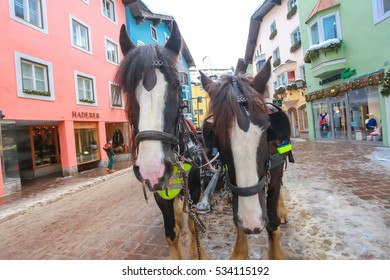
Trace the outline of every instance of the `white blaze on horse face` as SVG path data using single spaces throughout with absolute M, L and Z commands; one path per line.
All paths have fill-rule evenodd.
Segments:
M 159 131 L 163 131 L 164 123 L 165 95 L 166 84 L 167 84 L 163 75 L 158 69 L 156 69 L 157 83 L 155 87 L 150 91 L 148 91 L 144 88 L 141 79 L 137 92 L 137 100 L 139 104 L 140 111 L 139 120 L 139 131 L 152 130 Z M 149 180 L 152 186 L 158 183 L 158 179 L 162 177 L 164 172 L 164 163 L 163 165 L 164 154 L 161 141 L 147 140 L 140 142 L 136 164 L 139 168 L 140 173 L 145 180 Z
M 257 171 L 257 163 L 256 159 L 258 146 L 264 129 L 250 123 L 249 131 L 245 132 L 239 128 L 237 121 L 236 120 L 230 131 L 230 137 L 236 176 L 236 183 L 239 188 L 251 187 L 258 183 L 259 179 Z M 261 206 L 257 195 L 247 197 L 239 196 L 238 201 L 238 208 L 237 212 L 238 218 L 242 223 L 243 229 L 248 229 L 252 231 L 257 228 L 263 229 L 265 225 L 263 218 Z

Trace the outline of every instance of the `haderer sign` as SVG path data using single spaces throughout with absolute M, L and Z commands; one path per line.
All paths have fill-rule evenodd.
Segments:
M 73 118 L 86 119 L 99 119 L 99 113 L 85 112 L 80 112 L 72 111 L 72 116 Z

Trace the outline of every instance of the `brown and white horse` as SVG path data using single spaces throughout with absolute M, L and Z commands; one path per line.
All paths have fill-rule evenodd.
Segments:
M 210 111 L 214 121 L 205 124 L 203 130 L 205 138 L 210 139 L 219 150 L 223 163 L 227 165 L 231 190 L 233 194 L 233 219 L 237 229 L 237 241 L 230 259 L 248 259 L 248 234 L 259 234 L 263 229 L 267 229 L 269 236 L 269 259 L 285 259 L 280 243 L 280 222 L 277 211 L 283 170 L 284 156 L 280 165 L 270 167 L 270 156 L 275 153 L 274 140 L 290 139 L 290 128 L 287 116 L 280 109 L 275 115 L 271 113 L 270 108 L 265 104 L 264 97 L 266 86 L 270 76 L 271 68 L 269 59 L 265 65 L 253 79 L 241 74 L 223 76 L 216 81 L 209 79 L 205 74 L 201 72 L 202 85 L 209 95 L 211 100 Z M 279 118 L 283 123 L 288 125 L 278 127 Z M 271 139 L 271 134 L 276 139 Z

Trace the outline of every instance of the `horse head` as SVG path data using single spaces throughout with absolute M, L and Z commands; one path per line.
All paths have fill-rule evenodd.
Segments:
M 131 41 L 123 24 L 120 34 L 120 46 L 124 56 L 117 74 L 117 81 L 127 96 L 127 103 L 126 108 L 135 138 L 135 144 L 132 151 L 136 158 L 134 166 L 134 172 L 138 180 L 145 183 L 152 192 L 164 189 L 173 172 L 173 164 L 175 160 L 174 149 L 179 143 L 178 136 L 178 125 L 181 102 L 181 85 L 176 64 L 181 51 L 182 42 L 181 35 L 176 22 L 173 22 L 171 36 L 164 46 L 151 45 L 135 46 Z
M 213 81 L 201 72 L 201 79 L 202 85 L 209 95 L 211 100 L 210 113 L 213 117 L 213 121 L 204 125 L 204 135 L 209 141 L 212 137 L 223 161 L 227 166 L 229 177 L 229 183 L 233 196 L 233 208 L 235 225 L 247 234 L 260 233 L 267 224 L 267 216 L 265 198 L 265 187 L 268 182 L 267 166 L 269 159 L 269 147 L 267 137 L 267 133 L 270 123 L 268 108 L 264 104 L 264 97 L 267 83 L 271 74 L 270 58 L 265 65 L 253 79 L 241 74 L 230 76 L 221 76 L 217 81 Z

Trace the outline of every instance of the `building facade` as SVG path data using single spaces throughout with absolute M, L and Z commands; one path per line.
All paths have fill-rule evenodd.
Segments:
M 306 72 L 307 92 L 306 96 L 309 121 L 310 139 L 326 138 L 335 139 L 346 139 L 362 141 L 382 141 L 383 145 L 389 146 L 390 100 L 388 96 L 390 92 L 390 52 L 388 51 L 390 43 L 390 0 L 359 0 L 355 1 L 337 0 L 310 0 L 299 2 L 299 14 Z
M 171 25 L 174 20 L 174 17 L 163 14 L 153 13 L 145 4 L 145 3 L 139 0 L 122 0 L 123 4 L 126 5 L 126 22 L 127 30 L 131 39 L 135 45 L 156 44 L 161 45 L 165 45 L 170 35 Z M 192 119 L 192 92 L 190 80 L 190 73 L 189 68 L 194 67 L 195 63 L 187 46 L 183 38 L 183 43 L 182 54 L 178 63 L 178 67 L 183 95 L 183 100 L 186 106 L 184 113 L 187 118 Z
M 282 109 L 289 115 L 292 129 L 292 137 L 300 137 L 307 138 L 309 129 L 308 126 L 305 97 L 306 91 L 305 81 L 306 79 L 303 57 L 304 59 L 303 50 L 301 46 L 301 33 L 299 17 L 297 12 L 299 9 L 297 0 L 266 0 L 257 9 L 251 17 L 250 26 L 244 61 L 252 66 L 252 72 L 257 73 L 265 63 L 268 58 L 272 55 L 272 72 L 269 84 L 269 100 L 273 99 L 274 103 L 282 106 Z
M 125 7 L 120 0 L 105 0 L 101 1 L 83 0 L 62 1 L 60 7 L 56 1 L 42 0 L 8 0 L 0 2 L 0 36 L 2 40 L 0 47 L 0 85 L 0 110 L 2 114 L 0 121 L 0 196 L 20 190 L 22 181 L 61 171 L 64 176 L 75 175 L 79 171 L 103 164 L 108 159 L 102 148 L 107 138 L 113 138 L 116 153 L 128 158 L 129 136 L 129 128 L 124 108 L 125 101 L 113 81 L 121 58 L 119 50 L 119 36 L 120 26 L 125 23 Z

